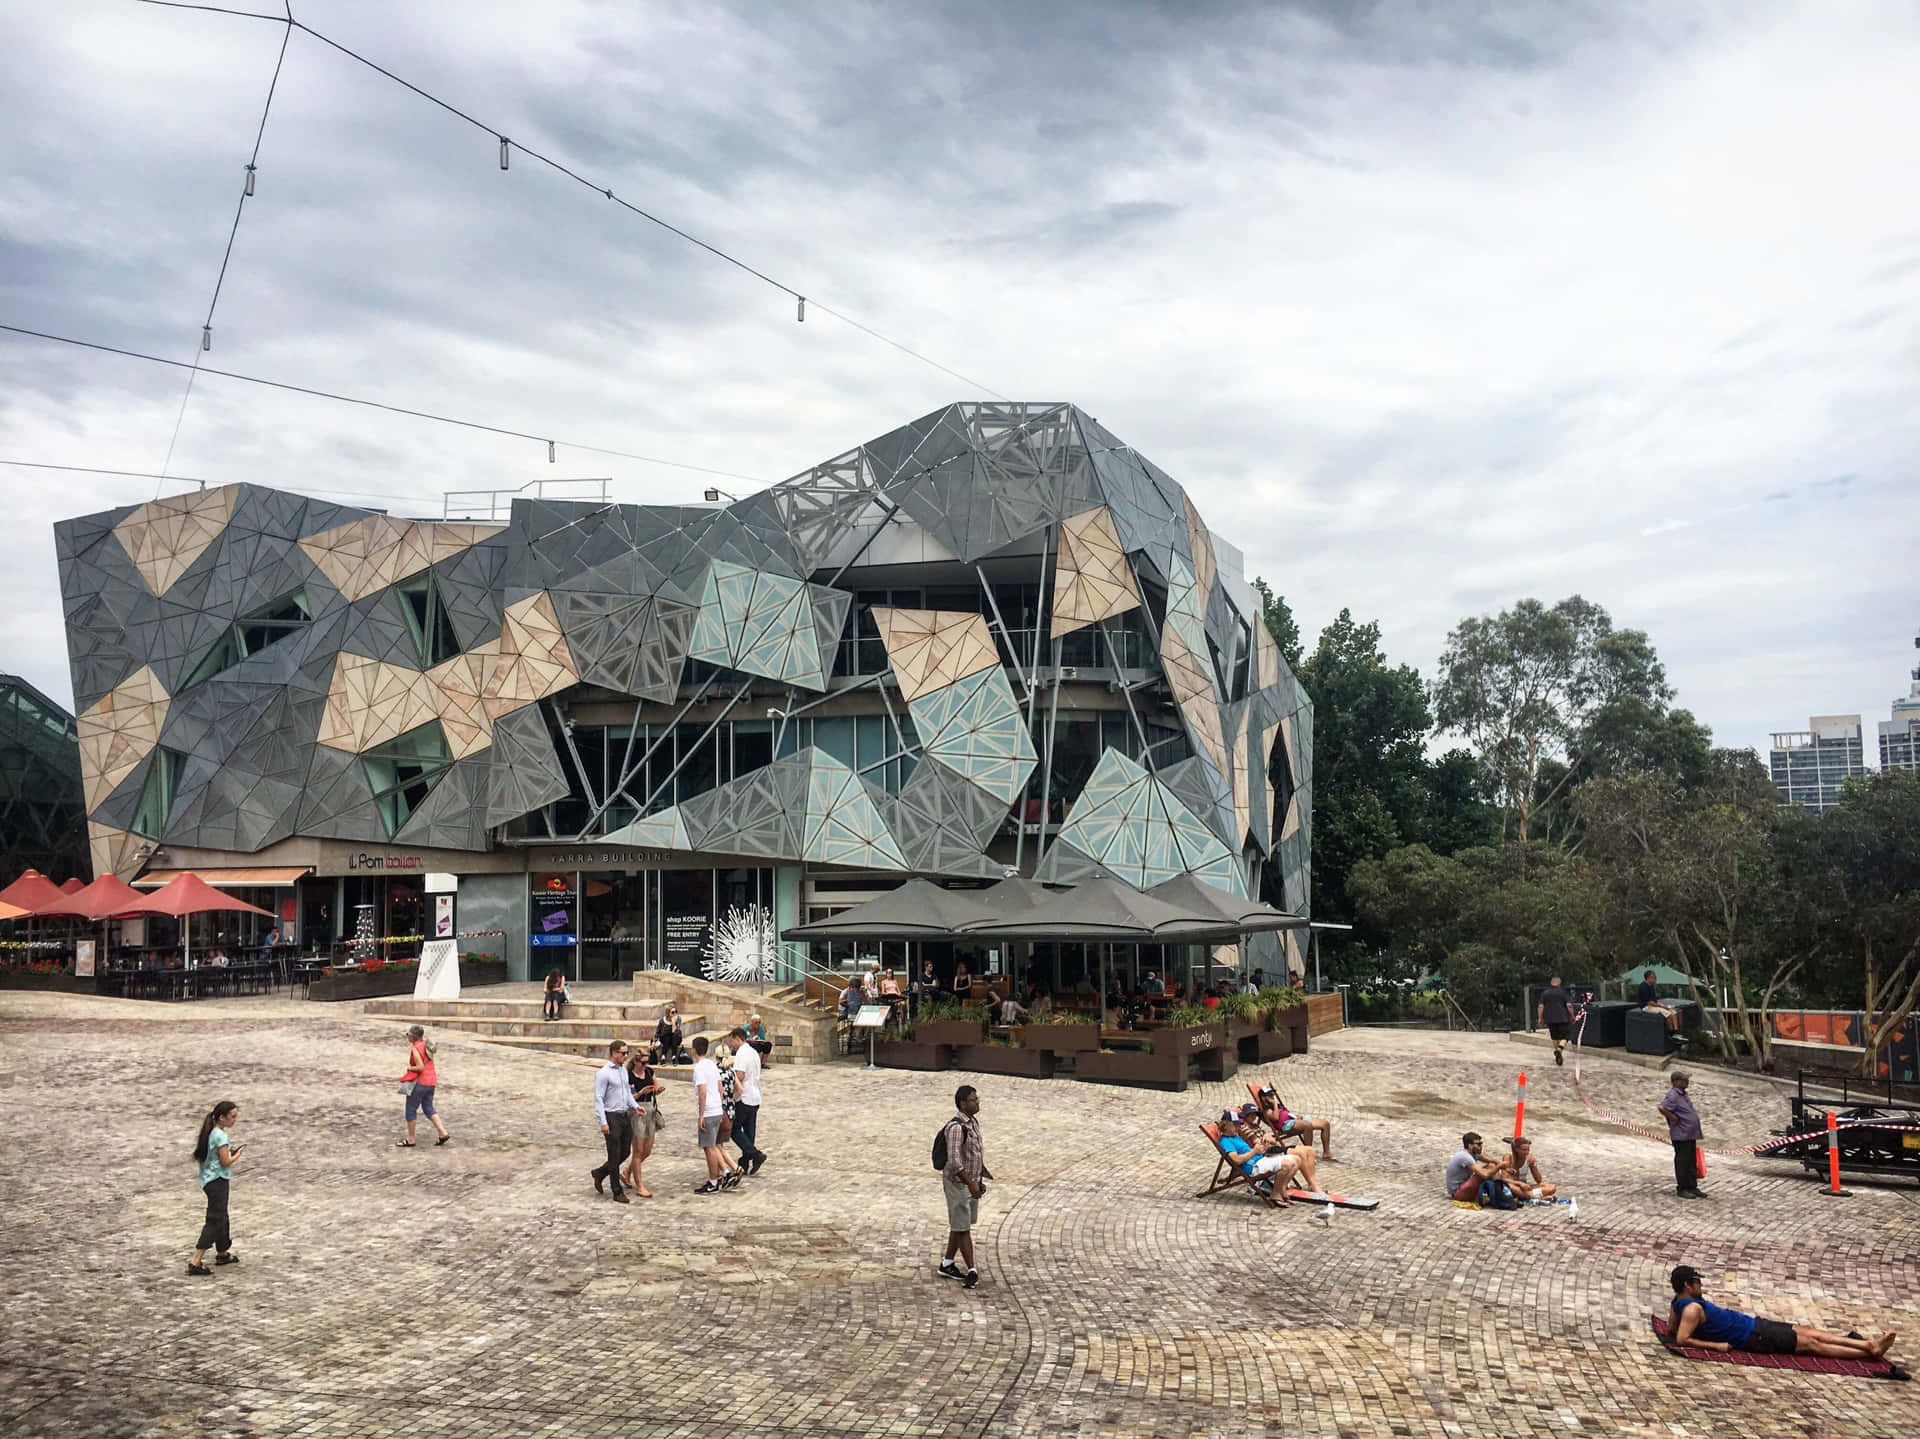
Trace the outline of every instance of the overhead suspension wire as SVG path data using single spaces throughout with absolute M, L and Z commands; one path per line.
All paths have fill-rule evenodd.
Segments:
M 507 171 L 513 151 L 537 161 L 622 208 L 792 298 L 796 304 L 796 320 L 804 322 L 809 306 L 929 367 L 1000 400 L 1009 401 L 1005 395 L 813 297 L 803 293 L 714 244 L 617 195 L 613 189 L 579 173 L 560 160 L 507 135 L 502 127 L 491 125 L 289 14 L 284 17 L 257 11 L 172 0 L 140 0 L 144 4 L 269 21 L 298 30 L 498 141 L 500 169 Z
M 0 331 L 26 337 L 180 369 L 196 369 L 199 374 L 239 381 L 281 391 L 384 411 L 389 413 L 537 443 L 546 447 L 551 458 L 557 446 L 591 453 L 764 485 L 759 477 L 484 423 L 424 410 L 221 369 L 202 364 L 197 365 L 105 344 L 0 322 Z
M 201 333 L 161 470 L 162 483 L 167 475 L 198 375 L 201 356 L 211 349 L 212 325 L 246 203 L 255 193 L 257 167 L 265 130 L 293 29 L 293 21 L 289 2 L 285 16 L 283 34 L 250 156 L 245 168 L 243 182 Z M 156 499 L 160 489 L 156 484 Z
M 158 480 L 186 485 L 198 485 L 203 488 L 220 486 L 232 482 L 200 477 L 140 470 L 0 458 L 0 466 L 68 473 Z M 299 492 L 304 495 L 366 500 L 385 505 L 414 498 L 427 503 L 429 496 L 412 497 L 386 492 L 316 488 L 302 485 Z

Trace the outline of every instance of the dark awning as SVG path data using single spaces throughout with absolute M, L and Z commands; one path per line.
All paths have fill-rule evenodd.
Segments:
M 894 890 L 829 917 L 784 930 L 781 938 L 791 940 L 910 939 L 945 939 L 951 937 L 962 923 L 982 916 L 981 898 L 991 890 L 950 890 L 916 877 Z
M 1308 927 L 1309 920 L 1258 901 L 1237 896 L 1186 873 L 1148 889 L 1145 893 L 1186 910 L 1215 916 L 1221 923 L 1231 925 L 1234 934 L 1276 931 Z

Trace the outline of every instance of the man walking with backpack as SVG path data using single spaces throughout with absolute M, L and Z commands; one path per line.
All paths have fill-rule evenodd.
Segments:
M 976 1088 L 964 1084 L 955 1093 L 956 1116 L 948 1120 L 934 1141 L 932 1160 L 940 1172 L 950 1225 L 945 1254 L 936 1271 L 941 1277 L 960 1281 L 967 1290 L 977 1286 L 978 1280 L 971 1230 L 977 1220 L 979 1200 L 984 1193 L 984 1181 L 992 1177 L 984 1162 L 983 1146 L 977 1115 L 981 1104 Z M 956 1255 L 964 1260 L 964 1270 L 955 1264 Z

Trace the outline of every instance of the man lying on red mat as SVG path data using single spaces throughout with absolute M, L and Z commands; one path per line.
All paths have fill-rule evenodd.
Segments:
M 1883 1360 L 1897 1335 L 1890 1331 L 1873 1340 L 1772 1320 L 1717 1306 L 1703 1298 L 1701 1274 L 1690 1266 L 1682 1265 L 1671 1271 L 1670 1280 L 1675 1296 L 1671 1303 L 1674 1320 L 1674 1342 L 1680 1346 L 1726 1351 L 1737 1350 L 1765 1354 L 1802 1354 L 1844 1359 Z

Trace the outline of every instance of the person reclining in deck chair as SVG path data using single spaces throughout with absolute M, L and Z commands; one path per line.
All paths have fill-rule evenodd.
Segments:
M 1283 1152 L 1274 1144 L 1258 1151 L 1241 1132 L 1237 1112 L 1229 1110 L 1221 1115 L 1218 1126 L 1221 1132 L 1220 1148 L 1259 1192 L 1282 1204 L 1287 1204 L 1286 1184 L 1300 1172 L 1300 1163 L 1295 1154 Z
M 1671 1302 L 1674 1325 L 1672 1333 L 1675 1345 L 1724 1351 L 1735 1350 L 1765 1354 L 1802 1354 L 1844 1359 L 1883 1360 L 1898 1334 L 1889 1331 L 1874 1340 L 1776 1321 L 1717 1306 L 1703 1298 L 1701 1274 L 1689 1265 L 1673 1268 L 1669 1279 L 1675 1296 Z
M 1287 1149 L 1280 1135 L 1274 1133 L 1255 1104 L 1250 1102 L 1241 1105 L 1237 1112 L 1238 1131 L 1254 1148 L 1262 1150 L 1277 1148 L 1291 1159 L 1300 1181 L 1300 1186 L 1317 1192 L 1317 1162 L 1310 1142 L 1302 1141 L 1299 1149 Z
M 1280 1099 L 1273 1085 L 1269 1083 L 1261 1085 L 1257 1093 L 1260 1116 L 1277 1136 L 1296 1136 L 1304 1146 L 1311 1149 L 1314 1135 L 1319 1134 L 1323 1158 L 1331 1160 L 1331 1120 L 1313 1118 L 1304 1114 L 1291 1113 Z

